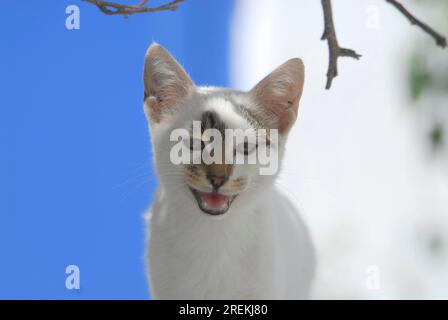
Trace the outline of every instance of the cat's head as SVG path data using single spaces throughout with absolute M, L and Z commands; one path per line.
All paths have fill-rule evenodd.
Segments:
M 304 67 L 302 61 L 297 58 L 287 61 L 264 78 L 250 92 L 242 92 L 228 89 L 196 86 L 185 71 L 165 49 L 156 44 L 152 44 L 147 52 L 144 71 L 144 110 L 149 123 L 153 146 L 156 170 L 162 185 L 167 193 L 174 198 L 184 202 L 186 208 L 193 208 L 215 216 L 250 205 L 274 180 L 277 174 L 288 132 L 296 119 L 304 81 Z M 221 135 L 222 146 L 212 148 L 213 161 L 204 159 L 204 150 L 210 150 L 211 145 L 218 140 L 214 134 L 212 139 L 207 139 L 206 132 Z M 172 157 L 189 150 L 187 158 L 191 161 L 182 163 Z M 233 156 L 241 160 L 255 156 L 255 163 L 226 161 Z M 181 142 L 175 132 L 188 132 L 188 137 Z M 242 132 L 245 134 L 241 141 L 234 137 Z M 235 136 L 225 135 L 229 132 L 234 132 Z

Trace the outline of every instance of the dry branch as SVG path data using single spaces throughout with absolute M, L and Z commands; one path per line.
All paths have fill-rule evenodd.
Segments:
M 447 41 L 445 37 L 440 34 L 423 22 L 418 19 L 407 10 L 402 4 L 395 0 L 384 0 L 394 6 L 397 10 L 401 12 L 410 22 L 412 25 L 416 25 L 417 26 L 421 29 L 428 34 L 433 37 L 436 42 L 437 45 L 443 48 L 447 47 Z
M 334 25 L 331 0 L 321 0 L 324 16 L 324 31 L 321 40 L 327 40 L 329 51 L 329 63 L 327 73 L 326 89 L 330 89 L 333 80 L 338 74 L 338 69 L 337 65 L 339 57 L 350 57 L 356 59 L 362 57 L 355 50 L 342 47 L 339 46 Z M 137 5 L 129 5 L 100 0 L 81 0 L 95 5 L 104 13 L 108 15 L 122 15 L 127 18 L 131 14 L 164 11 L 174 11 L 178 8 L 180 3 L 186 0 L 174 0 L 162 5 L 154 7 L 147 7 L 149 0 L 141 0 Z M 397 0 L 384 0 L 393 6 L 409 20 L 411 24 L 417 26 L 434 39 L 437 45 L 443 48 L 447 47 L 447 42 L 446 38 L 437 32 L 425 23 L 418 19 L 412 14 Z
M 165 4 L 155 7 L 147 7 L 146 5 L 149 0 L 144 0 L 140 1 L 137 5 L 128 5 L 112 2 L 100 0 L 81 0 L 95 5 L 103 12 L 108 15 L 122 15 L 125 17 L 138 13 L 144 13 L 162 11 L 174 11 L 178 9 L 180 3 L 186 0 L 177 0 L 171 1 Z
M 327 90 L 331 87 L 332 81 L 338 74 L 337 67 L 338 57 L 350 57 L 358 60 L 361 56 L 353 50 L 345 48 L 339 46 L 336 35 L 333 19 L 332 9 L 331 4 L 331 0 L 322 0 L 322 4 L 324 15 L 324 31 L 321 40 L 327 40 L 328 44 L 329 52 L 329 63 L 327 73 L 327 79 L 326 88 Z

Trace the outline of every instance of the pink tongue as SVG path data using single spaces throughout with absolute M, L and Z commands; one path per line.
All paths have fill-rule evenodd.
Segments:
M 201 200 L 207 204 L 207 206 L 213 209 L 218 209 L 222 207 L 226 202 L 227 204 L 228 197 L 217 193 L 202 193 L 201 196 Z

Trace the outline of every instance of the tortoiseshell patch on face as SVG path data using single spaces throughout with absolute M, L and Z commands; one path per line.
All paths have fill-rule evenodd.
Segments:
M 234 198 L 246 188 L 248 184 L 248 178 L 242 177 L 233 177 L 234 169 L 234 164 L 225 164 L 225 143 L 223 143 L 223 148 L 222 153 L 223 157 L 221 163 L 206 164 L 202 162 L 199 164 L 192 164 L 184 165 L 184 180 L 191 190 L 196 199 L 201 210 L 207 213 L 215 215 L 224 213 L 230 206 Z M 205 111 L 201 116 L 201 133 L 208 129 L 217 129 L 221 134 L 224 139 L 226 126 L 217 113 L 213 111 Z M 213 201 L 219 204 L 219 208 L 213 208 Z M 209 200 L 212 202 L 206 203 L 208 198 L 216 200 Z M 221 199 L 219 203 L 217 199 Z

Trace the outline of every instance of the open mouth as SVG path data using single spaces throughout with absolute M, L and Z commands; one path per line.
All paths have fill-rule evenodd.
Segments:
M 190 189 L 195 197 L 197 201 L 199 208 L 204 212 L 211 215 L 219 215 L 223 214 L 228 211 L 232 202 L 236 197 L 236 195 L 228 196 L 222 194 L 218 192 L 202 192 L 198 190 L 194 189 L 190 187 Z

